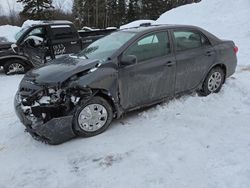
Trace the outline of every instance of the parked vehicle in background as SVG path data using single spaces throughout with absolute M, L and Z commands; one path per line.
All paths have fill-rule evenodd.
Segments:
M 21 121 L 32 135 L 51 144 L 58 144 L 77 136 L 89 137 L 102 133 L 107 129 L 114 118 L 119 118 L 123 114 L 133 110 L 156 104 L 186 92 L 195 91 L 205 96 L 210 94 L 219 92 L 225 80 L 235 72 L 237 61 L 236 54 L 238 50 L 233 41 L 227 41 L 221 40 L 203 29 L 192 26 L 157 25 L 120 30 L 94 42 L 78 54 L 60 58 L 46 65 L 28 72 L 21 82 L 15 100 L 16 112 Z
M 116 30 L 112 29 L 89 31 L 77 31 L 73 24 L 68 21 L 42 21 L 27 27 L 22 28 L 20 32 L 16 36 L 16 43 L 14 44 L 5 40 L 1 37 L 0 48 L 0 66 L 3 66 L 5 74 L 10 74 L 23 73 L 32 68 L 43 64 L 62 55 L 76 53 L 83 49 L 90 44 L 96 40 Z

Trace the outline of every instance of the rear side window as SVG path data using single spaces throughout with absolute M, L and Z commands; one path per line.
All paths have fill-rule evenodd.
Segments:
M 74 33 L 70 25 L 53 25 L 55 26 L 51 26 L 51 28 L 54 39 L 64 39 L 75 38 L 76 36 L 75 31 Z
M 209 42 L 203 35 L 198 32 L 192 31 L 174 31 L 175 46 L 177 51 L 184 51 L 186 50 L 198 48 L 203 46 L 209 44 Z
M 135 55 L 137 58 L 137 62 L 140 62 L 155 58 L 164 56 L 169 54 L 170 52 L 170 45 L 169 41 L 168 34 L 167 32 L 160 32 L 158 33 L 151 34 L 147 36 L 146 36 L 139 40 L 127 49 L 127 51 L 123 54 L 126 55 Z

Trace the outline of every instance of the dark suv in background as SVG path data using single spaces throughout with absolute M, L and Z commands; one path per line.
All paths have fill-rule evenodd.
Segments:
M 237 48 L 232 41 L 223 41 L 203 29 L 192 26 L 160 25 L 127 29 L 118 31 L 94 42 L 78 54 L 67 56 L 57 59 L 50 63 L 27 73 L 21 82 L 15 100 L 16 112 L 21 121 L 32 135 L 51 144 L 59 144 L 78 135 L 86 137 L 93 136 L 101 133 L 107 129 L 113 118 L 119 118 L 123 114 L 133 110 L 159 103 L 183 93 L 193 91 L 197 91 L 202 95 L 219 92 L 226 78 L 230 76 L 235 72 L 237 61 L 236 54 Z
M 0 66 L 3 66 L 5 74 L 9 74 L 24 73 L 33 67 L 37 67 L 51 60 L 59 57 L 66 54 L 76 53 L 88 46 L 88 45 L 106 35 L 107 35 L 116 30 L 115 28 L 107 29 L 100 29 L 92 31 L 88 31 L 84 30 L 77 31 L 75 27 L 72 22 L 66 21 L 39 21 L 31 25 L 23 28 L 16 35 L 16 43 L 8 42 L 5 38 L 0 38 Z

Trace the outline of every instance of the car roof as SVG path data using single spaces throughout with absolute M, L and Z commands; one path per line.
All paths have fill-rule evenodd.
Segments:
M 164 24 L 160 24 L 158 25 L 142 26 L 129 28 L 121 29 L 120 31 L 130 32 L 139 33 L 144 32 L 142 33 L 146 32 L 150 32 L 167 29 L 176 29 L 180 28 L 195 29 L 201 29 L 195 26 L 187 25 L 180 25 Z

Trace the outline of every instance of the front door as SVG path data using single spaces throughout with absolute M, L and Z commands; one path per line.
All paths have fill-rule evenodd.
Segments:
M 170 96 L 174 95 L 175 68 L 175 60 L 174 56 L 171 51 L 168 32 L 167 31 L 163 32 L 159 32 L 147 35 L 143 37 L 138 40 L 127 49 L 123 54 L 123 56 L 131 55 L 135 55 L 137 58 L 137 62 L 136 64 L 120 68 L 119 73 L 119 84 L 120 102 L 123 108 L 126 110 L 139 107 L 143 105 L 150 104 L 160 99 Z
M 32 62 L 33 66 L 38 66 L 42 64 L 44 64 L 46 57 L 48 54 L 49 49 L 47 43 L 47 34 L 46 29 L 44 26 L 40 26 L 31 30 L 24 39 L 22 43 L 19 47 L 19 52 L 17 53 L 20 53 L 25 56 Z

